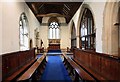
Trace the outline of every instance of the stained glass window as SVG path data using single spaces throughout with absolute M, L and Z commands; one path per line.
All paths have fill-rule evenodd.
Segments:
M 60 33 L 59 24 L 56 22 L 51 22 L 49 26 L 49 39 L 60 39 Z

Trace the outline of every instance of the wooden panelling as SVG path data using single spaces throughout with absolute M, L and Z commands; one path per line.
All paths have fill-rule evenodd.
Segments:
M 89 61 L 90 65 L 91 69 L 92 69 L 96 71 L 100 71 L 100 67 L 101 69 L 100 64 L 100 56 L 93 54 L 94 55 L 90 54 L 89 53 L 90 59 L 90 63 Z
M 108 74 L 110 71 L 110 60 L 104 59 L 106 58 L 102 58 L 101 61 L 101 74 L 103 75 L 111 76 L 109 75 Z M 107 76 L 105 76 L 105 77 L 106 77 Z
M 70 58 L 66 55 L 64 54 L 63 53 L 64 61 L 64 65 L 66 66 L 67 64 L 67 69 L 72 70 L 68 73 L 71 74 L 73 72 L 74 72 L 76 73 L 72 76 L 75 76 L 74 79 L 75 77 L 74 82 L 80 82 L 78 81 L 79 77 L 83 80 L 86 81 L 90 80 L 92 82 L 96 82 L 94 81 L 95 79 L 82 68 L 78 65 Z
M 120 80 L 119 76 L 120 72 L 119 71 L 120 69 L 119 64 L 120 62 L 119 62 L 112 60 L 110 64 L 110 70 L 114 70 L 115 71 L 110 71 L 110 75 L 112 75 L 109 77 L 114 77 L 112 78 L 117 80 L 119 78 Z M 119 73 L 119 74 L 118 75 L 118 73 Z
M 88 53 L 85 54 L 86 55 L 81 55 L 84 57 L 82 61 L 85 63 L 85 65 L 89 66 L 90 58 Z M 81 53 L 83 54 L 85 53 Z M 84 61 L 85 61 L 86 62 L 84 62 Z
M 74 53 L 74 59 L 76 59 L 81 63 L 88 69 L 94 72 L 95 72 L 103 77 L 107 80 L 120 80 L 120 58 L 118 57 L 111 56 L 107 54 L 93 52 L 89 51 L 81 50 L 76 48 L 73 53 Z
M 59 50 L 60 48 L 60 44 L 49 44 L 49 46 L 48 50 Z
M 118 70 L 119 76 L 118 74 L 119 81 L 120 79 L 120 69 L 119 71 L 120 65 L 120 61 L 119 59 Z
M 11 53 L 3 54 L 2 57 L 2 79 L 4 80 L 5 79 L 12 74 L 21 68 L 26 64 L 30 62 L 31 60 L 35 58 L 35 49 L 31 49 L 31 50 L 24 51 L 20 51 Z
M 46 65 L 46 54 L 43 55 L 33 64 L 32 65 L 28 70 L 24 72 L 24 74 L 20 76 L 17 80 L 18 81 L 23 81 L 32 80 L 30 81 L 39 80 L 40 79 L 40 75 L 41 73 L 42 75 L 41 70 L 45 70 L 43 68 L 45 67 L 42 67 Z M 39 78 L 36 78 L 37 77 Z
M 105 77 L 111 80 L 117 80 L 119 75 L 118 73 L 119 73 L 118 69 L 119 71 L 119 62 L 116 61 L 112 59 L 104 57 L 102 57 L 101 60 L 101 74 L 103 75 L 107 75 Z M 111 77 L 112 77 L 112 78 L 111 79 Z

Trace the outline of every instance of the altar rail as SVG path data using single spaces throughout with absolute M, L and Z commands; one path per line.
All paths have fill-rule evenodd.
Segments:
M 77 63 L 80 65 L 82 65 L 82 67 L 92 74 L 93 72 L 103 77 L 107 80 L 119 80 L 120 82 L 120 58 L 118 57 L 111 56 L 107 54 L 100 53 L 89 51 L 79 49 L 75 48 L 73 52 L 74 54 L 74 55 L 73 59 L 78 61 Z

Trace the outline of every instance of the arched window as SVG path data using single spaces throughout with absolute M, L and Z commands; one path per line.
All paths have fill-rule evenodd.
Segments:
M 28 36 L 28 31 L 27 27 L 28 29 L 27 25 L 28 21 L 26 16 L 25 13 L 22 13 L 20 17 L 19 26 L 19 30 L 20 44 L 20 50 L 25 50 L 29 49 L 29 45 Z
M 80 42 L 81 40 L 80 48 L 88 50 L 95 50 L 95 31 L 93 18 L 92 14 L 90 10 L 86 8 L 83 13 L 80 25 Z
M 49 25 L 49 39 L 60 39 L 60 33 L 59 24 L 56 22 L 51 22 Z

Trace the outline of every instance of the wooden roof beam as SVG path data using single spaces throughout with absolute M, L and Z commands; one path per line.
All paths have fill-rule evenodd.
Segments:
M 35 5 L 34 4 L 33 2 L 31 5 L 36 15 L 37 13 L 38 15 L 38 11 Z
M 66 17 L 66 15 L 63 15 L 55 13 L 52 13 L 48 14 L 39 14 L 35 16 L 37 17 Z
M 70 11 L 70 9 L 65 3 L 64 6 L 65 7 Z

